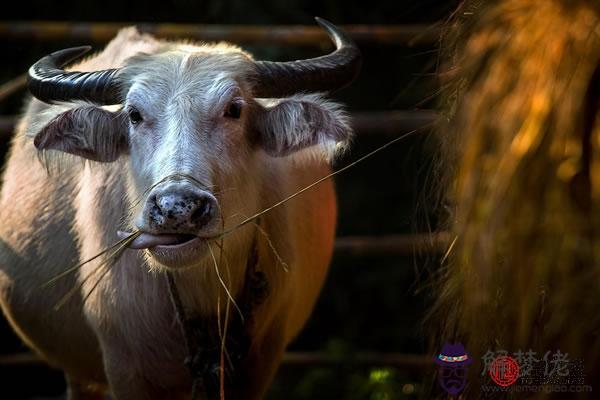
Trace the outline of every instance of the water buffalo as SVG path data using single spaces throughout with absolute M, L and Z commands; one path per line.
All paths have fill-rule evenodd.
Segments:
M 261 399 L 281 360 L 285 347 L 307 321 L 326 276 L 333 248 L 336 213 L 334 189 L 328 181 L 263 215 L 259 220 L 234 229 L 244 219 L 268 207 L 331 171 L 328 163 L 350 139 L 351 131 L 341 107 L 317 94 L 344 87 L 354 79 L 360 67 L 360 54 L 352 40 L 328 22 L 317 20 L 336 44 L 336 51 L 319 58 L 287 62 L 255 61 L 249 54 L 230 44 L 201 44 L 160 40 L 130 28 L 122 30 L 102 51 L 66 71 L 63 65 L 82 55 L 86 48 L 65 49 L 43 58 L 29 69 L 29 89 L 34 96 L 17 128 L 3 176 L 0 204 L 0 299 L 4 313 L 22 340 L 52 365 L 65 371 L 71 398 L 94 398 L 109 389 L 115 399 L 165 399 L 189 398 L 192 379 L 183 361 L 188 355 L 163 273 L 171 270 L 187 315 L 197 318 L 223 322 L 228 297 L 240 301 L 247 279 L 248 260 L 253 251 L 257 254 L 256 266 L 268 284 L 267 298 L 253 310 L 249 349 L 235 373 L 238 383 L 231 398 Z M 104 266 L 102 256 L 46 286 L 52 278 L 107 249 L 132 232 L 138 232 L 119 257 Z M 208 327 L 217 331 L 219 322 Z M 232 303 L 230 317 L 236 313 Z

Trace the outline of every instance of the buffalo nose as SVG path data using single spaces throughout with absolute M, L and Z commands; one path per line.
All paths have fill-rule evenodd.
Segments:
M 196 233 L 214 218 L 216 206 L 216 199 L 210 194 L 206 192 L 180 191 L 165 191 L 167 192 L 157 193 L 151 200 L 153 203 L 150 208 L 149 213 L 149 221 L 152 227 L 161 232 L 184 233 L 188 233 L 192 234 Z

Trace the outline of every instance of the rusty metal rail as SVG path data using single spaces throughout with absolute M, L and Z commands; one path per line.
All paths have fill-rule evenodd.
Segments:
M 284 355 L 283 362 L 283 366 L 302 367 L 310 366 L 317 367 L 339 367 L 340 365 L 356 367 L 373 367 L 380 366 L 393 367 L 403 369 L 430 369 L 433 365 L 432 358 L 424 355 L 392 353 L 359 353 L 338 357 L 319 352 L 288 352 Z M 45 361 L 33 352 L 0 355 L 0 367 L 19 367 L 47 365 Z
M 9 139 L 12 135 L 17 121 L 17 117 L 13 116 L 0 116 L 0 140 L 5 140 Z
M 388 135 L 401 134 L 416 129 L 426 127 L 434 122 L 437 114 L 433 111 L 427 110 L 397 110 L 395 111 L 357 112 L 351 115 L 353 129 L 360 135 Z M 0 116 L 0 140 L 5 139 L 12 135 L 18 116 Z
M 372 255 L 381 256 L 410 255 L 414 254 L 431 253 L 440 253 L 445 251 L 450 243 L 450 235 L 446 231 L 433 234 L 410 234 L 379 236 L 349 236 L 337 238 L 335 245 L 335 255 L 365 256 Z
M 13 79 L 0 85 L 0 102 L 13 94 L 26 87 L 27 79 L 27 75 L 24 73 Z
M 402 134 L 413 130 L 427 127 L 432 125 L 435 121 L 437 117 L 437 112 L 430 110 L 394 110 L 392 111 L 382 111 L 356 112 L 351 114 L 353 130 L 361 135 L 391 135 Z
M 330 42 L 321 28 L 310 25 L 216 25 L 194 24 L 144 23 L 135 23 L 140 31 L 151 33 L 159 37 L 178 39 L 185 38 L 206 41 L 228 41 L 241 44 L 260 43 L 264 44 L 305 46 L 326 45 Z M 0 22 L 0 39 L 46 41 L 71 40 L 101 43 L 109 41 L 121 28 L 134 25 L 129 23 L 86 22 L 81 23 L 42 21 L 31 22 Z M 434 44 L 438 41 L 440 30 L 437 24 L 431 25 L 348 25 L 342 26 L 358 43 L 372 43 L 380 45 L 406 45 L 410 46 Z
M 340 365 L 356 367 L 393 367 L 401 369 L 430 369 L 435 365 L 432 358 L 424 355 L 418 355 L 394 353 L 360 353 L 349 355 L 342 357 L 337 357 L 318 352 L 288 352 L 284 355 L 283 362 L 283 366 L 297 366 L 304 367 L 308 366 L 315 367 L 339 367 Z

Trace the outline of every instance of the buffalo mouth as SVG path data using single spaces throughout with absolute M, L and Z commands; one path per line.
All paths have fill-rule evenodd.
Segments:
M 153 249 L 171 249 L 175 250 L 179 249 L 183 249 L 191 245 L 206 239 L 190 234 L 155 234 L 143 232 L 132 241 L 132 242 L 128 244 L 128 248 L 136 250 L 148 249 L 152 250 Z M 118 236 L 122 239 L 126 238 L 132 234 L 129 232 L 118 231 Z
M 177 234 L 173 233 L 163 234 L 155 234 L 143 232 L 127 245 L 129 249 L 148 252 L 152 259 L 156 261 L 161 265 L 168 268 L 181 268 L 190 267 L 196 265 L 205 258 L 210 250 L 208 237 L 202 237 L 190 234 Z M 118 231 L 118 235 L 123 239 L 129 237 L 131 233 Z

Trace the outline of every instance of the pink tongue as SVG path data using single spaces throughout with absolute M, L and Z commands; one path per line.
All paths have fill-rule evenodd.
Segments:
M 144 249 L 154 247 L 160 245 L 172 245 L 180 242 L 182 238 L 182 235 L 173 234 L 169 234 L 155 235 L 147 233 L 142 233 L 128 245 L 128 248 L 133 249 Z M 117 234 L 120 239 L 124 239 L 131 235 L 131 232 L 117 231 Z

